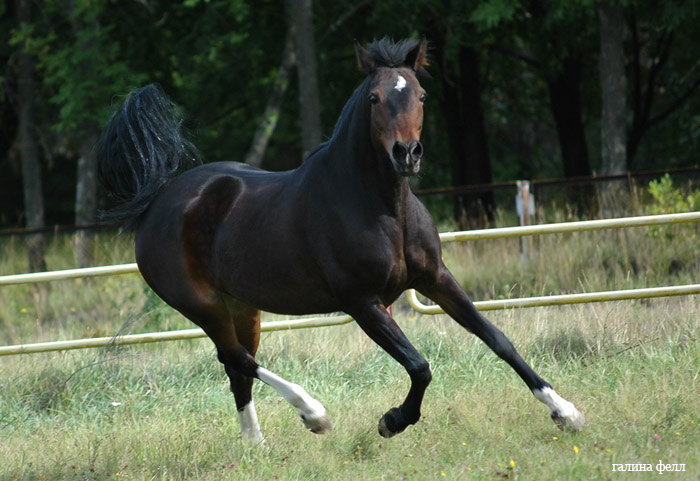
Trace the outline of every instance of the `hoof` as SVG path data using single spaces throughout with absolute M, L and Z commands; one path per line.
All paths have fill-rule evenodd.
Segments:
M 584 415 L 576 409 L 574 408 L 572 412 L 565 416 L 561 415 L 557 412 L 552 412 L 551 417 L 559 429 L 576 432 L 580 430 L 585 426 L 586 422 Z
M 381 436 L 385 438 L 390 438 L 404 431 L 407 426 L 405 424 L 402 428 L 398 423 L 396 418 L 400 415 L 398 408 L 391 408 L 380 420 L 378 426 L 378 431 Z
M 537 389 L 533 390 L 534 396 L 549 407 L 551 411 L 551 418 L 559 428 L 563 430 L 578 431 L 583 428 L 586 422 L 582 413 L 578 411 L 574 405 L 560 396 L 550 386 L 546 386 L 541 389 Z
M 332 426 L 329 416 L 324 412 L 323 414 L 314 416 L 310 416 L 302 414 L 300 416 L 306 428 L 312 432 L 316 434 L 323 434 L 331 430 Z
M 393 432 L 388 428 L 386 424 L 385 417 L 382 417 L 379 422 L 378 427 L 378 431 L 381 436 L 385 438 L 390 438 L 399 433 Z

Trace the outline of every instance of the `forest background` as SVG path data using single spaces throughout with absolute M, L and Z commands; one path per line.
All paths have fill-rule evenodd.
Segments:
M 57 224 L 92 224 L 109 201 L 99 192 L 92 148 L 112 110 L 129 90 L 154 81 L 183 109 L 187 129 L 206 161 L 240 160 L 275 171 L 299 166 L 308 150 L 329 137 L 342 107 L 362 78 L 354 58 L 354 39 L 364 44 L 378 38 L 425 38 L 431 43 L 429 75 L 420 81 L 429 93 L 423 138 L 427 160 L 414 188 L 483 184 L 521 179 L 567 178 L 697 166 L 700 143 L 700 3 L 690 0 L 659 2 L 648 0 L 569 1 L 541 0 L 315 0 L 16 0 L 0 3 L 0 228 L 23 226 L 34 228 Z M 494 196 L 484 192 L 456 197 L 450 209 L 461 223 L 491 210 Z M 42 237 L 28 237 L 31 271 L 44 269 Z M 81 251 L 78 238 L 78 264 L 90 265 L 90 250 Z M 572 201 L 585 204 L 592 191 L 576 191 Z

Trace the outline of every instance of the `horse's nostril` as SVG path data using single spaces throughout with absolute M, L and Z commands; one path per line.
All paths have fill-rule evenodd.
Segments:
M 393 146 L 392 151 L 393 158 L 396 160 L 405 161 L 408 154 L 408 149 L 406 145 L 401 141 L 397 141 Z
M 414 141 L 411 143 L 410 150 L 410 155 L 412 159 L 419 159 L 422 157 L 423 151 L 422 144 L 418 141 Z

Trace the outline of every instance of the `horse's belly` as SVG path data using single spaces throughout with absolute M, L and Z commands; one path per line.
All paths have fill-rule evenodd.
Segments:
M 228 266 L 229 274 L 222 276 L 218 281 L 218 288 L 244 303 L 265 311 L 280 314 L 299 315 L 334 312 L 341 309 L 334 297 L 323 283 L 303 269 L 288 269 L 289 266 L 279 266 L 275 269 L 267 268 L 263 266 L 251 267 L 249 262 L 242 266 L 234 262 Z

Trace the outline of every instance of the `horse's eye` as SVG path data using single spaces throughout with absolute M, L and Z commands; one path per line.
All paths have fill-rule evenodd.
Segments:
M 427 98 L 427 94 L 425 93 L 421 93 L 419 97 L 419 101 L 422 103 L 425 102 L 426 98 Z
M 371 93 L 368 98 L 369 102 L 372 104 L 377 104 L 379 100 L 378 96 L 376 94 L 372 93 Z

